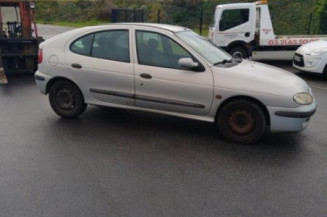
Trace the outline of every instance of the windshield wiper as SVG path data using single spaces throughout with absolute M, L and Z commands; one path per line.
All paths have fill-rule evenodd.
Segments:
M 233 59 L 225 59 L 219 62 L 215 63 L 214 62 L 214 66 L 221 64 L 232 63 L 233 61 Z

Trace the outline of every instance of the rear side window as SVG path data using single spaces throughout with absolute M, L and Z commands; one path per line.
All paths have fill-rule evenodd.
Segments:
M 76 40 L 71 46 L 71 51 L 73 51 L 75 53 L 83 55 L 90 55 L 92 42 L 93 38 L 93 34 L 91 34 L 82 37 Z
M 249 9 L 234 9 L 232 10 L 227 10 L 223 11 L 220 21 L 219 28 L 220 31 L 224 31 L 235 27 L 245 23 L 249 21 Z
M 111 31 L 107 31 L 95 33 L 94 40 L 92 47 L 92 49 L 91 56 L 94 57 L 106 59 L 110 60 L 126 62 L 130 62 L 129 47 L 129 39 L 128 30 L 113 30 Z
M 129 45 L 129 34 L 128 30 L 112 30 L 108 31 L 104 31 L 98 32 L 84 36 L 78 39 L 72 43 L 70 48 L 72 52 L 77 54 L 89 56 L 97 58 L 106 59 L 116 61 L 126 62 L 130 62 Z

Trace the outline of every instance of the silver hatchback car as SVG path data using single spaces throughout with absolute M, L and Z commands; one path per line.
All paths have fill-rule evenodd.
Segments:
M 153 112 L 216 123 L 221 134 L 230 140 L 243 143 L 252 143 L 260 139 L 268 128 L 272 131 L 300 131 L 306 127 L 311 116 L 315 113 L 316 103 L 310 88 L 303 80 L 289 72 L 270 66 L 246 60 L 241 62 L 233 60 L 231 56 L 208 41 L 187 28 L 169 25 L 157 24 L 130 24 L 129 23 L 81 28 L 67 32 L 45 41 L 40 46 L 38 71 L 34 74 L 37 85 L 43 94 L 48 94 L 51 106 L 56 113 L 65 118 L 73 118 L 83 113 L 89 104 Z

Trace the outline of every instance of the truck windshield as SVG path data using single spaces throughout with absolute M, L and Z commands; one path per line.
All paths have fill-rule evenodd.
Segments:
M 217 47 L 209 41 L 195 33 L 191 31 L 184 31 L 176 34 L 177 36 L 187 44 L 204 58 L 210 63 L 214 65 L 218 63 L 220 63 L 228 61 L 232 61 L 232 56 L 228 54 L 228 53 Z

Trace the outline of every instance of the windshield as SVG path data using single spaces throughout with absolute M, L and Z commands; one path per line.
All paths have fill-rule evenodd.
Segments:
M 176 34 L 178 37 L 186 43 L 193 49 L 209 62 L 214 65 L 215 64 L 220 63 L 226 61 L 230 61 L 232 60 L 232 56 L 228 54 L 228 53 L 217 47 L 209 41 L 195 33 L 191 31 L 183 31 L 185 32 L 180 32 Z

